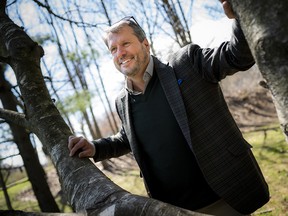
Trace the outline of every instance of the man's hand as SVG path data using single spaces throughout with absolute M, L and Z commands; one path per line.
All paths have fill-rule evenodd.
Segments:
M 222 6 L 226 15 L 229 19 L 233 19 L 236 18 L 234 11 L 233 11 L 231 6 L 229 2 L 226 0 L 220 0 L 220 1 L 222 4 Z
M 95 148 L 94 144 L 86 139 L 87 138 L 81 137 L 69 136 L 68 144 L 68 148 L 70 152 L 69 156 L 71 156 L 75 155 L 76 152 L 79 153 L 78 156 L 80 158 L 88 157 L 92 157 L 94 156 L 96 151 Z

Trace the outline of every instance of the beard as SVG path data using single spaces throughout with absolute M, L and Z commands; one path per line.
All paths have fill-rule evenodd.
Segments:
M 130 59 L 131 59 L 130 62 L 127 63 L 130 64 L 126 67 L 121 67 L 121 65 L 117 68 L 121 73 L 128 77 L 133 77 L 140 73 L 144 73 L 146 69 L 147 65 L 149 61 L 149 54 L 144 47 L 142 47 L 141 52 L 137 55 L 128 58 L 126 57 L 123 58 Z

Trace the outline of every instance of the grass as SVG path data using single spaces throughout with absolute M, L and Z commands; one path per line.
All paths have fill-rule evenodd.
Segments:
M 273 125 L 268 127 L 264 127 L 253 132 L 244 133 L 244 136 L 248 142 L 252 144 L 253 148 L 253 152 L 261 168 L 270 188 L 271 199 L 268 204 L 267 204 L 253 214 L 253 216 L 283 216 L 288 215 L 288 148 L 288 144 L 285 142 L 284 137 L 280 129 L 277 126 Z M 134 194 L 142 195 L 146 196 L 146 194 L 142 180 L 139 176 L 139 170 L 131 170 L 120 173 L 118 172 L 115 174 L 108 172 L 104 173 L 113 181 L 124 189 Z M 39 211 L 39 209 L 36 202 L 30 202 L 16 200 L 18 194 L 32 187 L 28 181 L 19 185 L 9 188 L 9 195 L 14 209 L 28 211 Z M 7 209 L 2 190 L 0 192 L 0 209 Z M 275 128 L 270 130 L 269 128 Z M 264 132 L 264 131 L 266 131 L 266 136 Z M 71 212 L 71 209 L 67 210 Z
M 269 186 L 271 199 L 270 199 L 269 203 L 257 211 L 256 211 L 254 215 L 277 216 L 281 216 L 288 215 L 288 149 L 288 145 L 285 141 L 281 130 L 278 128 L 276 129 L 268 130 L 266 138 L 265 137 L 265 133 L 261 131 L 246 133 L 244 135 L 248 142 L 250 142 L 253 146 L 253 151 L 255 156 L 258 161 L 264 175 Z
M 30 192 L 32 187 L 30 182 L 26 176 L 25 171 L 24 172 L 16 171 L 17 172 L 12 172 L 9 177 L 9 183 L 14 182 L 21 179 L 20 183 L 8 188 L 8 192 L 12 206 L 14 210 L 21 210 L 29 212 L 40 212 L 40 208 L 39 208 L 37 200 L 33 197 L 25 195 L 27 193 L 25 192 Z M 8 210 L 4 196 L 4 194 L 2 190 L 0 192 L 0 210 Z M 58 204 L 59 208 L 63 208 L 59 197 L 56 198 L 56 203 Z M 44 171 L 48 172 L 55 167 L 51 166 L 47 166 Z M 65 210 L 65 212 L 70 212 L 72 211 L 70 207 L 66 205 Z M 24 180 L 26 179 L 27 181 Z M 21 199 L 19 198 L 22 197 Z
M 8 187 L 8 192 L 13 209 L 29 211 L 39 211 L 39 209 L 37 201 L 31 201 L 27 200 L 27 201 L 18 200 L 18 196 L 22 193 L 31 189 L 31 185 L 29 181 L 27 181 L 22 183 L 21 183 L 9 188 Z M 0 194 L 0 209 L 5 210 L 7 209 L 6 204 L 4 197 L 3 191 L 1 191 Z
M 139 177 L 140 173 L 140 171 L 138 170 L 132 170 L 121 174 L 120 174 L 105 173 L 114 183 L 120 186 L 125 190 L 130 192 L 131 193 L 143 196 L 147 196 L 147 195 L 143 182 L 142 178 Z

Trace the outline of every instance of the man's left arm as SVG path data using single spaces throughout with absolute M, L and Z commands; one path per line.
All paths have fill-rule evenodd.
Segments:
M 255 62 L 250 50 L 249 46 L 244 35 L 239 22 L 230 4 L 227 0 L 221 0 L 219 1 L 223 4 L 222 5 L 224 12 L 229 19 L 234 19 L 233 25 L 232 27 L 233 29 L 231 38 L 228 46 L 227 47 L 228 50 L 225 51 L 226 55 L 227 62 L 234 68 L 237 70 L 242 71 L 246 70 L 253 66 Z M 226 75 L 230 75 L 234 73 L 232 72 L 233 73 L 229 73 Z
M 255 62 L 248 44 L 241 28 L 240 25 L 239 21 L 235 19 L 234 23 L 233 24 L 233 32 L 228 46 L 227 47 L 228 50 L 225 52 L 227 56 L 226 57 L 227 60 L 230 65 L 234 68 L 243 71 L 248 69 L 253 66 Z

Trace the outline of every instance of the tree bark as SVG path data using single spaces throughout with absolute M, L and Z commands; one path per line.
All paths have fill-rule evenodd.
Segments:
M 238 1 L 234 0 L 230 0 L 232 6 L 236 14 L 239 19 L 244 33 L 246 37 L 253 55 L 263 77 L 267 83 L 268 88 L 270 89 L 281 127 L 285 136 L 287 143 L 288 141 L 288 63 L 287 59 L 288 53 L 288 6 L 287 1 L 283 0 L 282 1 L 264 0 L 244 0 Z
M 113 183 L 88 159 L 80 159 L 76 157 L 69 157 L 69 152 L 67 146 L 67 141 L 71 132 L 58 111 L 50 97 L 43 78 L 40 67 L 40 58 L 44 55 L 43 49 L 30 39 L 28 35 L 20 28 L 11 21 L 5 13 L 6 0 L 0 1 L 0 34 L 8 54 L 0 59 L 6 61 L 13 68 L 26 108 L 25 115 L 10 111 L 0 109 L 0 118 L 5 118 L 10 121 L 16 119 L 19 124 L 28 126 L 29 130 L 36 134 L 46 149 L 57 169 L 62 188 L 74 210 L 78 212 L 85 211 L 89 215 L 156 215 L 160 216 L 165 215 L 204 215 L 169 205 L 156 200 L 138 196 L 129 193 Z
M 44 170 L 40 163 L 38 156 L 31 142 L 29 134 L 24 127 L 18 126 L 11 122 L 8 122 L 15 142 L 18 148 L 24 164 L 29 180 L 30 181 L 35 195 L 39 204 L 41 211 L 46 212 L 60 212 L 60 211 L 51 192 L 48 184 L 46 180 L 46 175 Z M 11 91 L 11 85 L 5 80 L 2 65 L 0 65 L 0 99 L 2 103 L 4 108 L 10 110 L 17 111 L 17 106 L 16 101 L 12 92 Z

